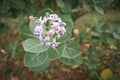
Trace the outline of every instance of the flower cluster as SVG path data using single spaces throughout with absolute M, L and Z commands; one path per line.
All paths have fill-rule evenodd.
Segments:
M 66 28 L 65 30 L 66 23 L 61 20 L 58 16 L 57 14 L 52 14 L 46 13 L 44 17 L 40 17 L 36 22 L 36 24 L 35 22 L 36 26 L 34 30 L 34 34 L 40 41 L 40 45 L 44 46 L 45 45 L 53 47 L 51 48 L 56 48 L 60 42 L 56 42 L 57 38 L 58 39 L 66 33 Z

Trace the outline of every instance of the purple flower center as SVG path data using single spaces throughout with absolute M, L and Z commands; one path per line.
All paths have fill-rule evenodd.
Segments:
M 57 32 L 60 34 L 58 35 L 63 35 L 63 32 L 61 31 Z
M 56 48 L 57 45 L 54 41 L 51 45 L 52 48 Z
M 40 40 L 40 45 L 43 46 L 46 44 L 44 40 L 42 40 L 41 42 Z
M 40 31 L 34 30 L 34 35 L 36 36 L 40 36 Z
M 63 35 L 64 31 L 62 28 L 59 32 L 58 30 L 59 35 Z
M 50 17 L 50 14 L 48 13 L 46 13 L 45 17 L 48 18 Z
M 58 23 L 59 27 L 63 27 L 64 26 L 63 22 L 60 22 Z
M 41 25 L 41 21 L 39 20 L 37 21 L 36 22 L 36 26 L 40 26 Z

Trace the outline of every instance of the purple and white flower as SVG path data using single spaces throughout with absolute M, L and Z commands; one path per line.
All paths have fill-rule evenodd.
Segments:
M 42 46 L 46 46 L 44 45 L 49 46 L 53 48 L 56 48 L 60 43 L 61 42 L 56 42 L 56 39 L 58 39 L 63 36 L 66 32 L 65 25 L 66 27 L 66 23 L 61 20 L 58 16 L 57 14 L 51 14 L 47 12 L 44 17 L 40 17 L 36 22 L 35 24 L 36 24 L 35 28 L 34 29 L 34 34 L 40 41 L 40 45 Z
M 41 46 L 43 46 L 47 43 L 43 40 L 41 40 L 40 43 Z

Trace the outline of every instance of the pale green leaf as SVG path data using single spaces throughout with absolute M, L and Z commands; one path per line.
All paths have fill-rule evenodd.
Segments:
M 30 32 L 29 26 L 23 26 L 21 27 L 20 28 L 20 36 L 22 40 L 25 40 L 29 38 L 35 38 L 35 37 L 31 31 Z
M 8 12 L 9 8 L 10 10 L 10 5 L 9 0 L 2 0 L 2 2 L 0 4 L 0 13 L 4 13 Z
M 69 65 L 74 66 L 75 65 L 79 65 L 83 63 L 82 57 L 80 56 L 78 56 L 78 57 L 70 59 L 66 58 L 61 58 L 60 60 L 66 64 Z
M 2 23 L 0 23 L 0 36 L 4 35 L 4 33 L 8 32 L 10 30 L 10 26 L 6 24 Z
M 9 0 L 12 7 L 13 7 L 17 9 L 24 9 L 25 7 L 25 2 L 22 0 Z
M 39 17 L 44 16 L 45 16 L 45 15 L 47 12 L 51 14 L 55 13 L 49 8 L 48 8 L 41 10 L 39 14 L 38 13 Z
M 91 13 L 92 18 L 96 24 L 100 21 L 101 17 L 100 14 L 94 11 L 92 12 Z
M 86 4 L 83 4 L 83 8 L 88 11 L 91 11 L 90 5 Z
M 34 67 L 30 67 L 30 70 L 36 73 L 39 73 L 46 69 L 50 64 L 50 62 L 44 62 L 46 63 L 39 65 L 41 66 Z
M 58 48 L 52 49 L 54 48 L 50 48 L 47 50 L 48 58 L 51 62 L 52 61 L 56 59 L 59 59 L 61 56 L 61 50 L 62 50 L 61 46 L 56 47 Z
M 60 8 L 60 10 L 64 13 L 71 13 L 72 7 L 70 3 L 70 1 L 66 0 L 64 0 L 64 2 L 65 6 Z
M 113 34 L 114 38 L 119 39 L 120 41 L 120 34 L 118 32 L 118 34 L 114 32 Z
M 100 37 L 100 33 L 93 31 L 92 30 L 91 35 L 96 37 Z
M 80 45 L 76 42 L 68 42 L 68 43 L 63 45 L 64 48 L 62 52 L 62 57 L 69 58 L 74 58 L 80 55 L 81 53 Z
M 23 42 L 23 47 L 26 52 L 39 53 L 46 51 L 49 47 L 47 46 L 42 46 L 40 45 L 40 41 L 37 39 L 28 39 Z
M 99 6 L 95 6 L 95 10 L 101 14 L 104 14 L 104 10 L 100 7 Z
M 10 53 L 10 58 L 12 58 L 10 59 L 15 58 L 16 54 L 17 42 L 18 41 L 15 41 L 10 43 L 5 47 L 8 52 Z
M 62 8 L 63 6 L 64 8 L 64 4 L 63 0 L 56 0 L 57 6 Z
M 29 24 L 31 32 L 33 33 L 36 26 L 35 23 L 37 20 L 38 19 L 31 19 Z
M 35 67 L 39 66 L 43 64 L 48 60 L 48 56 L 47 53 L 43 52 L 41 53 L 35 53 L 37 54 L 31 53 L 25 53 L 24 60 L 25 67 L 26 66 L 31 67 Z

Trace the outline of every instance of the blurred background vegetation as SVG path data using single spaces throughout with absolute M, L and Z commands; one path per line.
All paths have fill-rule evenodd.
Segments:
M 100 77 L 101 77 L 105 80 L 120 80 L 120 73 L 119 75 L 120 69 L 120 0 L 0 0 L 0 80 L 100 80 L 99 76 Z M 24 34 L 24 32 L 29 32 L 29 30 L 27 30 L 27 28 L 29 24 L 29 15 L 38 16 L 40 11 L 45 8 L 50 8 L 58 14 L 70 14 L 73 20 L 75 29 L 79 29 L 80 33 L 80 43 L 82 47 L 83 50 L 90 45 L 84 41 L 86 41 L 86 33 L 89 34 L 92 30 L 92 36 L 90 37 L 95 39 L 92 42 L 93 45 L 97 43 L 102 43 L 106 50 L 104 52 L 104 56 L 103 54 L 99 63 L 101 63 L 101 67 L 100 68 L 98 67 L 95 73 L 93 70 L 92 72 L 81 65 L 76 67 L 76 66 L 71 67 L 63 65 L 59 60 L 53 62 L 51 67 L 47 70 L 44 72 L 40 74 L 36 74 L 30 71 L 26 68 L 24 67 L 23 60 L 24 52 L 22 46 L 22 40 L 23 40 L 20 36 L 25 37 L 21 34 Z M 112 33 L 108 34 L 103 31 L 101 34 L 102 29 L 99 26 L 105 27 L 106 25 L 110 27 L 111 25 L 113 28 L 109 30 L 113 30 Z M 99 34 L 104 35 L 101 37 L 99 37 Z M 107 79 L 107 78 L 111 78 L 112 79 Z M 24 35 L 28 36 L 27 34 Z M 113 35 L 113 37 L 110 36 Z M 108 45 L 108 47 L 105 46 Z M 94 28 L 92 27 L 95 26 Z M 115 39 L 115 44 L 114 42 Z

